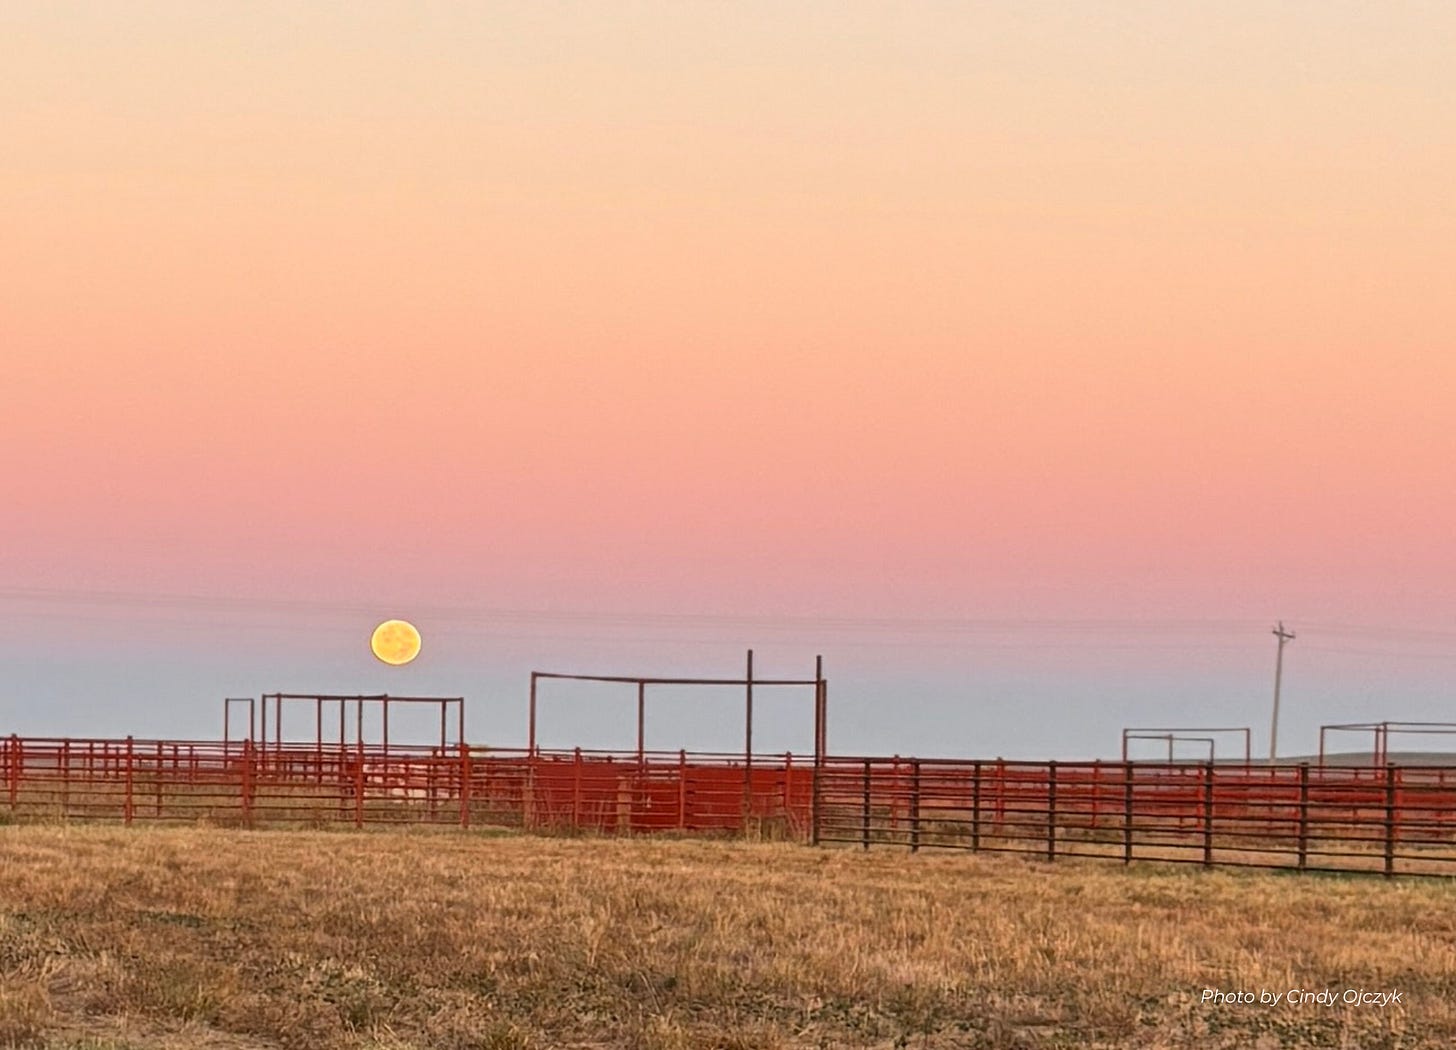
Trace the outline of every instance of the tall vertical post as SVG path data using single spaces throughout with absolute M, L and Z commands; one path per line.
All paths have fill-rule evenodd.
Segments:
M 538 673 L 533 671 L 530 677 L 528 711 L 528 756 L 534 756 L 537 745 L 536 741 L 537 711 L 537 693 Z
M 8 796 L 9 808 L 13 811 L 17 809 L 18 803 L 18 789 L 23 766 L 23 757 L 22 746 L 18 735 L 12 734 L 10 738 L 10 749 L 8 769 Z
M 813 846 L 820 845 L 821 835 L 823 783 L 826 759 L 822 747 L 816 744 L 816 751 L 811 783 L 810 841 Z M 823 680 L 816 681 L 816 710 L 822 715 L 822 702 Z
M 389 698 L 387 694 L 382 697 L 382 744 L 386 757 L 388 752 L 389 738 Z
M 753 649 L 748 649 L 747 654 L 746 670 L 745 715 L 745 737 L 744 790 L 744 826 L 746 831 L 748 817 L 751 811 L 752 797 L 753 676 Z
M 810 839 L 812 845 L 819 845 L 819 826 L 821 779 L 824 755 L 823 744 L 823 656 L 817 654 L 815 664 L 814 697 L 814 722 L 813 765 L 811 774 L 810 827 Z
M 637 759 L 639 768 L 643 766 L 645 758 L 645 682 L 639 680 L 637 684 Z
M 823 655 L 817 655 L 815 659 L 814 692 L 814 727 L 813 750 L 815 756 L 816 764 L 823 754 L 823 699 L 822 695 L 823 673 Z
M 821 678 L 819 682 L 819 689 L 821 700 L 821 709 L 820 726 L 821 738 L 820 749 L 827 758 L 828 752 L 827 724 L 828 720 L 828 683 L 827 678 Z
M 1281 620 L 1272 633 L 1278 638 L 1271 725 L 1269 763 L 1274 764 L 1277 758 L 1277 741 L 1282 673 L 1282 656 L 1285 644 L 1295 638 L 1295 633 L 1285 631 Z

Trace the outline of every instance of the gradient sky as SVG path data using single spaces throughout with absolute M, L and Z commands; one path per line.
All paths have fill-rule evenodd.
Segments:
M 1456 648 L 1456 74 L 1456 8 L 1435 3 L 445 5 L 356 1 L 337 4 L 0 4 L 0 447 L 6 451 L 0 517 L 0 731 L 214 734 L 221 695 L 279 689 L 465 692 L 481 735 L 519 742 L 529 668 L 733 671 L 753 644 L 770 671 L 799 672 L 824 651 L 836 686 L 835 744 L 853 750 L 1077 756 L 1111 751 L 1127 721 L 1267 722 L 1275 618 L 1294 626 L 1284 741 L 1307 751 L 1322 720 L 1449 717 Z M 629 706 L 565 698 L 554 743 L 628 742 Z M 374 621 L 398 614 L 421 624 L 426 656 L 391 677 L 363 649 Z M 660 746 L 731 744 L 733 720 L 714 702 L 656 730 Z M 770 745 L 804 747 L 808 729 L 786 713 Z

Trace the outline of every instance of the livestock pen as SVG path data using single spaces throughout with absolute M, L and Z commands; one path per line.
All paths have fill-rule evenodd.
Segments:
M 11 821 L 203 822 L 251 827 L 441 825 L 605 834 L 767 834 L 815 844 L 1031 853 L 1050 860 L 1078 857 L 1398 874 L 1456 874 L 1456 769 L 1444 766 L 1227 765 L 1210 762 L 1028 762 L 865 756 L 724 753 L 485 747 L 464 742 L 448 745 L 284 743 L 261 748 L 251 741 L 36 738 L 0 738 L 0 819 Z

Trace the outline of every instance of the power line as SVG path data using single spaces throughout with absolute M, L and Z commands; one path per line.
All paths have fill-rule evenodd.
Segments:
M 1385 625 L 1365 625 L 1342 623 L 1315 622 L 1304 622 L 1301 627 L 1307 632 L 1314 631 L 1321 634 L 1344 635 L 1352 635 L 1390 638 L 1396 640 L 1423 640 L 1456 643 L 1456 632 L 1436 629 L 1418 628 L 1402 628 Z
M 1456 652 L 1445 653 L 1435 652 L 1375 650 L 1343 647 L 1335 647 L 1308 644 L 1302 647 L 1303 651 L 1381 659 L 1456 661 Z

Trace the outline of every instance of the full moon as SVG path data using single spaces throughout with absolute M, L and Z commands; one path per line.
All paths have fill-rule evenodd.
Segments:
M 405 620 L 392 619 L 379 624 L 372 634 L 370 646 L 374 656 L 384 663 L 396 666 L 406 664 L 415 659 L 421 649 L 421 637 L 418 630 L 411 624 Z

